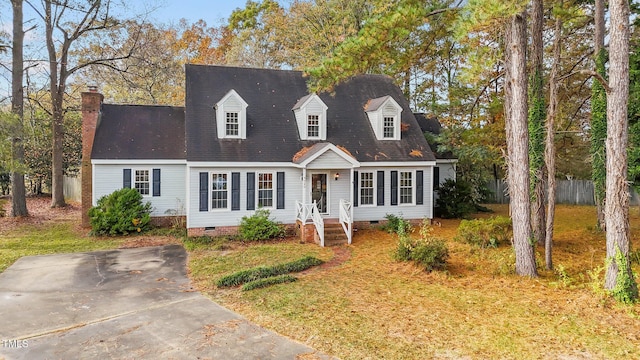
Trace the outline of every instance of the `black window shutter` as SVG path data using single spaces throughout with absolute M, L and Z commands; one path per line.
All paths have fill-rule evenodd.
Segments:
M 353 194 L 354 192 L 353 201 L 353 206 L 356 207 L 358 206 L 359 192 L 358 193 L 359 187 L 359 175 L 358 171 L 354 171 L 353 184 Z
M 123 188 L 131 188 L 131 169 L 123 169 Z
M 377 205 L 379 206 L 383 206 L 385 197 L 384 171 L 377 171 Z
M 160 169 L 153 169 L 153 194 L 152 194 L 154 197 L 161 196 L 160 185 L 161 184 L 161 180 Z
M 435 190 L 439 189 L 440 184 L 439 167 L 438 168 L 437 166 L 433 168 L 433 189 Z
M 199 180 L 199 211 L 208 211 L 208 172 L 200 172 L 199 175 L 200 179 Z
M 276 208 L 279 209 L 284 209 L 285 207 L 285 173 L 283 172 L 277 172 L 277 204 Z
M 247 175 L 247 210 L 255 210 L 255 173 L 253 172 L 248 172 Z
M 424 201 L 423 180 L 423 172 L 422 170 L 418 170 L 417 172 L 416 170 L 416 204 L 419 205 L 423 205 Z
M 398 205 L 398 171 L 391 171 L 391 205 Z
M 231 175 L 231 210 L 240 210 L 240 173 L 238 172 L 233 172 Z

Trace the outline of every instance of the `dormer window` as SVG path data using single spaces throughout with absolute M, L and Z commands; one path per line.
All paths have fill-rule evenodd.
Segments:
M 238 112 L 226 112 L 226 136 L 232 137 L 236 137 L 239 136 L 239 116 Z
M 389 116 L 385 116 L 383 122 L 383 138 L 388 139 L 393 139 L 395 136 L 395 117 Z
M 231 90 L 215 105 L 216 113 L 218 138 L 242 139 L 246 139 L 246 108 L 249 106 L 235 90 Z
M 400 128 L 402 107 L 390 96 L 385 96 L 378 98 L 369 100 L 369 102 L 364 106 L 371 125 L 378 140 L 401 140 L 401 133 Z
M 328 108 L 317 94 L 309 94 L 298 101 L 293 108 L 301 140 L 326 140 L 327 135 L 326 114 Z
M 310 138 L 319 138 L 320 134 L 320 128 L 319 115 L 308 115 L 307 120 L 308 118 L 307 127 L 307 137 Z

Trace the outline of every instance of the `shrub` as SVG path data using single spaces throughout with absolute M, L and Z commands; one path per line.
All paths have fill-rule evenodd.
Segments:
M 510 240 L 512 236 L 512 224 L 510 218 L 502 216 L 498 216 L 487 219 L 462 220 L 458 229 L 458 234 L 455 238 L 456 240 L 479 246 L 484 248 L 489 247 L 497 247 L 499 244 Z
M 425 239 L 420 239 L 416 244 L 411 256 L 413 261 L 427 271 L 438 270 L 444 270 L 446 267 L 446 262 L 449 256 L 448 249 L 444 240 L 436 238 L 429 238 Z
M 98 200 L 97 205 L 89 210 L 90 223 L 94 234 L 103 235 L 115 235 L 144 232 L 150 228 L 150 222 L 151 204 L 148 202 L 143 204 L 143 198 L 136 189 L 124 188 L 102 197 Z
M 438 190 L 438 198 L 436 201 L 436 207 L 440 216 L 444 218 L 465 218 L 476 211 L 476 206 L 473 199 L 471 186 L 466 181 L 455 181 L 451 179 L 447 179 L 440 187 Z
M 307 256 L 293 262 L 267 267 L 258 267 L 237 272 L 223 277 L 218 280 L 216 284 L 219 287 L 228 287 L 240 285 L 246 283 L 260 279 L 268 278 L 293 272 L 299 272 L 323 263 L 323 261 L 311 256 Z
M 413 261 L 418 265 L 427 271 L 442 270 L 446 269 L 446 262 L 449 256 L 448 249 L 444 240 L 436 238 L 431 235 L 432 230 L 429 224 L 428 220 L 424 220 L 421 225 L 420 230 L 420 238 L 416 240 L 412 239 L 403 229 L 398 233 L 399 239 L 398 244 L 394 258 L 399 261 Z
M 242 217 L 239 229 L 239 232 L 243 239 L 251 241 L 265 240 L 284 236 L 286 234 L 283 226 L 270 218 L 270 214 L 269 210 L 263 209 L 258 209 L 253 215 Z
M 296 277 L 289 275 L 280 275 L 282 276 L 271 277 L 257 280 L 249 282 L 243 285 L 241 289 L 244 291 L 247 291 L 259 288 L 261 288 L 277 284 L 293 282 L 297 281 Z
M 382 230 L 383 230 L 389 233 L 397 233 L 399 234 L 402 230 L 406 233 L 411 232 L 411 224 L 400 215 L 390 214 L 386 214 L 384 218 L 388 221 L 382 226 Z

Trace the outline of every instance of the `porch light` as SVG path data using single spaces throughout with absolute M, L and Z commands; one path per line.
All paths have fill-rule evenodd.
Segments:
M 337 173 L 334 175 L 334 180 L 338 181 L 337 180 L 339 179 L 340 175 L 341 174 Z

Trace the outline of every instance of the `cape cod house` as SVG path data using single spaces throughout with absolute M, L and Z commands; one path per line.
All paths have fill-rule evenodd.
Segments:
M 83 223 L 88 224 L 86 210 L 101 197 L 123 187 L 134 187 L 153 205 L 153 216 L 184 215 L 189 234 L 221 233 L 235 230 L 243 217 L 260 208 L 268 209 L 273 217 L 284 224 L 297 225 L 302 232 L 324 246 L 326 228 L 333 222 L 350 243 L 354 224 L 369 224 L 384 220 L 386 214 L 400 214 L 406 219 L 432 218 L 435 157 L 401 91 L 389 77 L 374 75 L 357 76 L 338 86 L 330 93 L 309 93 L 303 72 L 215 66 L 186 65 L 186 107 L 123 105 L 105 104 L 96 89 L 83 94 Z

